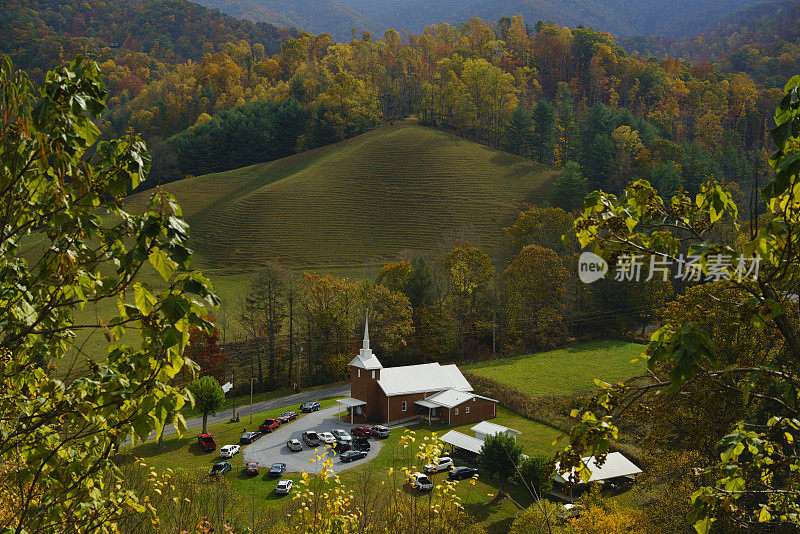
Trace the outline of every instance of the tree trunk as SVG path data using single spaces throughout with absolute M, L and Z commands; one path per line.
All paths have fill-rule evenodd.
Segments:
M 204 412 L 203 417 L 203 425 L 202 432 L 203 434 L 207 433 L 207 420 L 208 412 Z

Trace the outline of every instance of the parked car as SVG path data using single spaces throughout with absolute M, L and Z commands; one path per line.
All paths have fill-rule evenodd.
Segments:
M 259 431 L 266 433 L 270 433 L 276 429 L 280 426 L 280 421 L 276 419 L 269 418 L 264 420 L 264 421 L 259 427 Z
M 291 439 L 286 442 L 287 447 L 290 451 L 295 452 L 302 451 L 302 444 L 300 440 L 295 439 Z
M 209 474 L 210 477 L 215 477 L 223 475 L 232 469 L 232 466 L 230 462 L 222 461 L 221 462 L 217 462 L 213 465 L 211 470 Z
M 209 452 L 215 450 L 217 446 L 211 434 L 206 433 L 198 436 L 198 442 L 200 446 L 204 452 Z
M 363 426 L 359 426 L 351 428 L 351 434 L 356 437 L 369 438 L 372 433 L 369 427 Z
M 258 475 L 259 471 L 259 463 L 254 461 L 251 461 L 246 463 L 246 474 L 251 475 L 251 476 Z
M 332 432 L 336 439 L 342 441 L 348 441 L 348 442 L 352 441 L 352 438 L 345 430 L 341 429 L 333 429 Z
M 269 471 L 269 477 L 273 478 L 277 478 L 282 475 L 286 468 L 286 463 L 273 463 Z
M 250 444 L 258 439 L 263 436 L 260 431 L 249 431 L 243 433 L 240 439 L 240 444 Z
M 240 452 L 240 445 L 227 445 L 220 448 L 220 457 L 225 458 L 233 458 L 236 454 Z
M 321 442 L 319 435 L 314 431 L 305 431 L 302 435 L 303 440 L 309 447 L 320 446 Z
M 427 473 L 436 473 L 448 470 L 454 467 L 454 461 L 449 457 L 439 457 L 437 462 L 432 464 L 428 464 L 424 466 L 424 471 Z
M 292 488 L 293 484 L 291 480 L 280 480 L 276 486 L 275 493 L 284 495 L 289 494 Z
M 390 430 L 388 427 L 381 425 L 371 426 L 371 431 L 372 437 L 381 438 L 388 438 L 390 435 Z
M 584 505 L 568 503 L 563 505 L 560 510 L 557 514 L 558 519 L 565 521 L 568 519 L 579 517 L 584 510 Z
M 366 458 L 368 452 L 360 450 L 348 450 L 339 455 L 342 462 L 348 462 L 359 459 Z
M 353 439 L 353 444 L 352 448 L 355 450 L 365 451 L 369 451 L 371 448 L 369 441 L 363 437 L 357 437 Z
M 287 423 L 297 418 L 299 414 L 295 411 L 286 411 L 276 418 L 282 423 Z
M 470 478 L 478 474 L 479 470 L 472 467 L 462 466 L 451 468 L 447 476 L 452 480 L 458 480 Z
M 333 445 L 334 452 L 341 453 L 348 451 L 352 449 L 352 442 L 343 440 L 337 440 Z
M 309 413 L 320 410 L 320 403 L 317 401 L 309 401 L 304 403 L 300 407 L 300 411 L 305 413 Z
M 427 475 L 420 473 L 415 473 L 409 476 L 409 483 L 411 487 L 416 489 L 421 492 L 429 491 L 433 489 L 433 484 L 427 476 Z
M 328 444 L 333 444 L 337 441 L 335 437 L 332 433 L 328 432 L 323 432 L 318 434 L 319 438 L 323 443 Z

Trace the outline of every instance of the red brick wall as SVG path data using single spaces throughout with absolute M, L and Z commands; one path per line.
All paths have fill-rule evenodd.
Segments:
M 436 392 L 427 392 L 395 396 L 390 397 L 387 406 L 387 398 L 383 391 L 378 388 L 378 403 L 381 420 L 389 422 L 403 420 L 421 415 L 420 408 L 414 404 L 416 401 L 421 400 L 431 395 Z M 402 402 L 406 401 L 406 411 L 402 411 Z M 427 416 L 427 410 L 423 413 Z
M 492 418 L 496 416 L 496 403 L 485 399 L 477 398 L 473 398 L 449 410 L 449 422 L 450 426 L 456 426 L 471 422 L 475 422 Z M 445 423 L 448 421 L 447 409 L 443 411 L 442 417 Z M 469 413 L 466 412 L 469 407 Z M 457 408 L 458 414 L 455 413 Z
M 363 413 L 367 416 L 371 415 L 379 411 L 378 396 L 378 392 L 379 388 L 376 381 L 380 378 L 380 370 L 366 370 L 352 366 L 350 367 L 351 375 L 351 397 L 367 402 L 367 405 L 362 407 Z M 374 372 L 375 379 L 372 378 Z

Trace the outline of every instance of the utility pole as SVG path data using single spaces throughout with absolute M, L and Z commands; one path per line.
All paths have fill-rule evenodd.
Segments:
M 253 382 L 259 379 L 256 377 L 252 377 L 250 382 L 251 386 L 251 390 L 250 417 L 250 423 L 254 422 L 253 421 Z

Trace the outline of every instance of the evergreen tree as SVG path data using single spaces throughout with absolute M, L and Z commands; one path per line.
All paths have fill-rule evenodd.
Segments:
M 665 200 L 669 199 L 673 196 L 681 189 L 682 183 L 681 170 L 673 161 L 656 166 L 651 172 L 651 183 L 656 187 L 660 194 Z
M 615 152 L 612 140 L 610 136 L 606 134 L 598 134 L 592 143 L 591 143 L 583 149 L 583 162 L 582 166 L 587 183 L 589 189 L 598 189 L 604 187 L 609 181 L 613 169 Z
M 703 148 L 699 142 L 695 141 L 684 146 L 684 153 L 680 161 L 684 186 L 687 191 L 690 195 L 696 195 L 699 191 L 700 185 L 712 177 L 721 178 L 721 171 L 717 163 Z
M 531 141 L 531 117 L 521 102 L 509 119 L 508 123 L 504 129 L 503 134 L 503 141 L 501 146 L 503 150 L 526 157 L 528 153 L 528 148 Z
M 532 115 L 533 123 L 533 133 L 531 137 L 532 148 L 531 152 L 538 161 L 544 164 L 550 164 L 554 161 L 556 133 L 556 111 L 554 106 L 546 100 L 540 100 L 534 110 Z
M 561 174 L 557 182 L 554 195 L 558 204 L 566 210 L 570 210 L 581 207 L 583 198 L 585 197 L 587 191 L 586 182 L 582 175 L 580 167 L 576 162 L 568 161 L 562 169 Z

